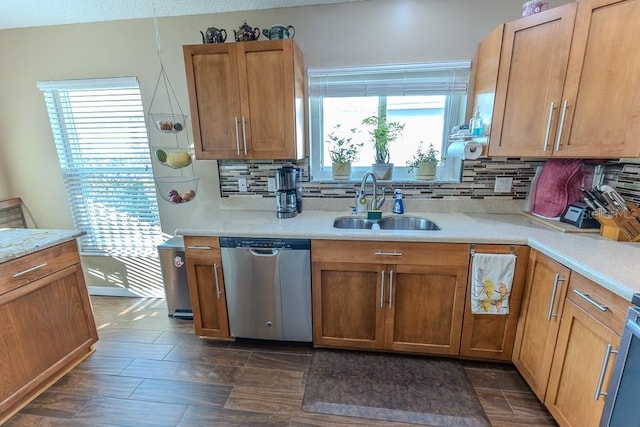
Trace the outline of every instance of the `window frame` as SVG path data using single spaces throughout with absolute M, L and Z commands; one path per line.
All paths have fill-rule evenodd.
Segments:
M 314 80 L 321 76 L 327 75 L 329 80 L 334 76 L 345 74 L 353 76 L 360 73 L 364 76 L 371 75 L 402 73 L 407 71 L 410 76 L 412 72 L 431 71 L 438 73 L 448 69 L 453 70 L 453 83 L 449 82 L 450 89 L 438 92 L 424 93 L 417 94 L 438 94 L 446 96 L 443 129 L 443 139 L 441 147 L 436 147 L 440 152 L 446 154 L 449 130 L 456 125 L 465 121 L 466 109 L 466 92 L 471 65 L 470 61 L 449 61 L 412 64 L 399 64 L 345 67 L 313 68 L 308 69 L 309 98 L 308 103 L 309 107 L 310 169 L 310 179 L 314 182 L 340 182 L 359 181 L 358 179 L 344 180 L 333 180 L 330 166 L 324 166 L 324 138 L 323 131 L 324 125 L 322 103 L 325 93 L 331 94 L 332 88 L 314 88 Z M 337 93 L 344 89 L 346 93 L 354 93 L 359 92 L 363 96 L 390 96 L 387 91 L 395 91 L 397 97 L 399 92 L 413 95 L 419 90 L 420 81 L 415 84 L 408 83 L 405 88 L 401 82 L 396 88 L 393 84 L 388 85 L 383 81 L 379 88 L 374 87 L 381 81 L 377 80 L 372 85 L 371 89 L 365 87 L 352 90 L 348 84 L 338 83 Z M 418 182 L 405 164 L 394 164 L 393 178 L 389 182 Z M 361 176 L 371 168 L 362 166 L 352 166 L 352 177 Z M 456 82 L 454 77 L 462 70 L 465 77 L 463 94 L 461 91 L 460 81 Z M 446 87 L 447 83 L 442 82 L 441 87 Z M 386 93 L 377 94 L 376 89 Z M 446 182 L 453 181 L 447 177 Z M 452 161 L 460 161 L 460 159 L 453 159 Z M 451 161 L 446 157 L 446 162 Z
M 85 233 L 79 240 L 82 253 L 127 256 L 157 256 L 157 245 L 164 240 L 160 222 L 158 201 L 150 153 L 149 138 L 139 85 L 136 77 L 70 80 L 38 82 L 38 87 L 43 93 L 67 196 L 71 210 L 75 228 Z M 94 97 L 85 95 L 84 91 L 95 91 Z M 86 98 L 73 104 L 73 97 Z

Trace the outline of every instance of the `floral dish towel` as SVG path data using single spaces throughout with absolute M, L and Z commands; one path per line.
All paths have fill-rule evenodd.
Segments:
M 511 292 L 516 260 L 516 256 L 512 254 L 474 254 L 472 262 L 471 310 L 475 314 L 499 314 L 504 315 L 509 313 L 509 297 Z

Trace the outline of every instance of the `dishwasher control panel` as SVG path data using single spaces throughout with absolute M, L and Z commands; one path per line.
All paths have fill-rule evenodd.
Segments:
M 305 250 L 309 250 L 311 244 L 309 239 L 291 239 L 269 238 L 230 237 L 220 237 L 219 240 L 221 248 L 245 248 L 268 249 L 282 249 Z

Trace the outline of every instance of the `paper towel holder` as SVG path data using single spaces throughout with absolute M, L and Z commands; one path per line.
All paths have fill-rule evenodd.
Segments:
M 463 153 L 463 158 L 466 160 L 475 160 L 483 157 L 487 157 L 487 149 L 488 145 L 487 142 L 483 141 L 469 140 L 471 141 L 465 141 Z

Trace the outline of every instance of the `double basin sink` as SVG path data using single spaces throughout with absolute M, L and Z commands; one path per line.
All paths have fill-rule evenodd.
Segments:
M 366 218 L 350 216 L 339 217 L 334 220 L 333 227 L 343 229 L 371 229 L 373 224 L 377 222 L 381 230 L 410 230 L 433 231 L 442 230 L 437 224 L 430 220 L 425 218 L 412 216 L 402 216 L 384 217 L 379 220 L 370 220 Z

